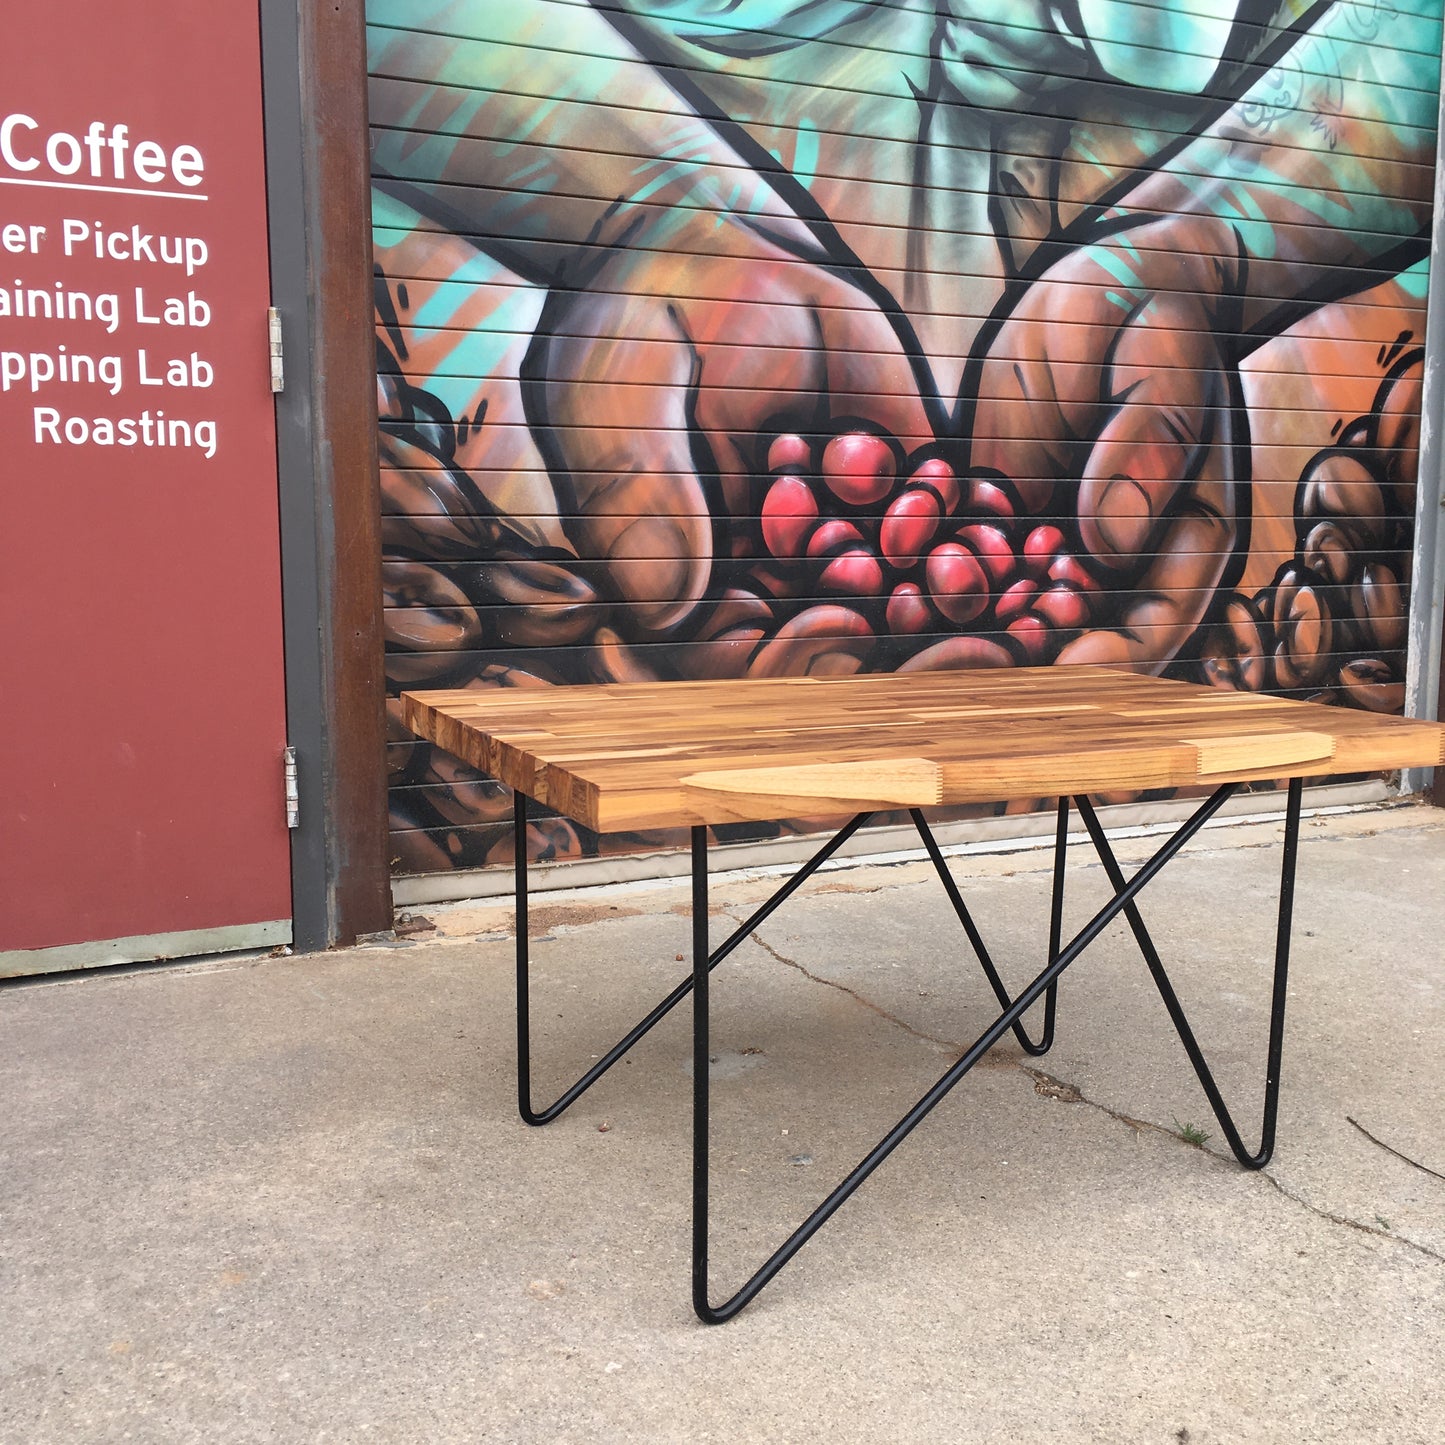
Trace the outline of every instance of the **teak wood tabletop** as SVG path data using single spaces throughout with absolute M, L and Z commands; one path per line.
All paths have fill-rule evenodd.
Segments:
M 488 688 L 403 693 L 406 723 L 415 733 L 547 806 L 597 831 L 705 824 L 1119 790 L 1137 790 L 1445 765 L 1445 726 L 1209 687 L 1111 669 L 1076 667 L 514 689 Z

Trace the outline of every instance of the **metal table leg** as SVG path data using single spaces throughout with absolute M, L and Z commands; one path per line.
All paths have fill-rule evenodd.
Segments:
M 1254 1170 L 1263 1167 L 1273 1155 L 1276 1127 L 1294 888 L 1303 780 L 1295 778 L 1289 782 L 1278 909 L 1274 971 L 1260 1148 L 1252 1153 L 1246 1148 L 1173 988 L 1147 928 L 1135 904 L 1129 903 L 1123 911 L 1172 1021 L 1229 1145 L 1239 1163 Z M 1078 807 L 1112 886 L 1117 890 L 1123 886 L 1123 876 L 1095 812 L 1086 798 L 1079 798 Z
M 1061 944 L 1064 868 L 1069 803 L 1061 798 L 1058 809 L 1047 966 L 1015 997 L 1011 999 L 921 813 L 913 814 L 919 833 L 1003 1012 L 734 1294 L 717 1306 L 710 1303 L 708 1286 L 710 1035 L 709 983 L 712 970 L 872 816 L 861 813 L 822 848 L 717 948 L 710 948 L 708 933 L 707 829 L 691 829 L 693 972 L 551 1106 L 538 1111 L 531 1105 L 527 916 L 526 799 L 518 792 L 514 812 L 515 850 L 519 1112 L 529 1124 L 543 1124 L 557 1117 L 687 994 L 693 993 L 693 1212 L 692 1289 L 695 1312 L 706 1323 L 723 1323 L 743 1309 L 969 1071 L 1011 1029 L 1028 1053 L 1043 1053 L 1053 1041 L 1057 979 L 1120 913 L 1129 921 L 1151 973 L 1236 1157 L 1248 1167 L 1261 1168 L 1272 1152 L 1277 1108 L 1295 863 L 1297 853 L 1301 783 L 1290 784 L 1277 935 L 1263 1133 L 1260 1151 L 1251 1154 L 1244 1148 L 1133 900 L 1235 792 L 1237 785 L 1223 785 L 1126 881 L 1087 797 L 1074 799 L 1116 893 L 1065 946 Z M 1020 1020 L 1041 998 L 1045 1000 L 1044 1031 L 1036 1044 L 1024 1032 Z
M 600 1059 L 550 1105 L 537 1110 L 531 1099 L 530 966 L 526 841 L 527 799 L 521 792 L 514 793 L 514 864 L 518 1085 L 518 1108 L 523 1121 L 538 1126 L 555 1120 L 623 1056 L 694 988 L 694 978 L 685 978 Z M 845 844 L 874 815 L 866 811 L 855 816 L 831 838 L 711 954 L 708 968 L 712 970 Z M 913 820 L 931 856 L 973 948 L 1002 1008 L 1011 1002 L 997 970 L 921 812 L 912 809 Z M 1055 860 L 1054 888 L 1049 957 L 1057 955 L 1061 923 L 1064 854 L 1069 803 L 1061 798 Z M 1046 1052 L 1053 1040 L 1056 994 L 1052 986 L 1046 996 L 1043 1038 L 1037 1045 L 1030 1040 L 1020 1022 L 1013 1027 L 1020 1046 L 1033 1055 Z
M 1125 880 L 1110 852 L 1106 863 L 1116 895 L 1061 949 L 1051 943 L 1051 961 L 804 1221 L 732 1296 L 716 1306 L 710 1302 L 708 1286 L 709 1119 L 709 1057 L 706 829 L 694 829 L 692 838 L 694 989 L 693 1305 L 699 1319 L 708 1324 L 724 1323 L 746 1307 L 869 1176 L 1040 997 L 1048 993 L 1061 975 L 1120 913 L 1137 919 L 1134 899 L 1236 790 L 1233 784 L 1220 787 L 1130 879 Z M 1272 1143 L 1277 1098 L 1294 868 L 1297 849 L 1299 786 L 1291 783 L 1276 954 L 1274 997 L 1267 1071 L 1266 1140 L 1260 1155 L 1235 1152 L 1250 1167 L 1262 1167 Z M 1166 979 L 1160 989 L 1202 1080 L 1209 1074 Z M 1103 838 L 1087 799 L 1075 798 L 1097 847 Z M 1053 929 L 1059 929 L 1061 878 L 1057 853 Z M 1061 810 L 1060 833 L 1065 831 L 1066 819 Z
M 545 1125 L 559 1116 L 603 1075 L 694 988 L 694 977 L 687 977 L 577 1081 L 545 1109 L 534 1109 L 531 1098 L 530 977 L 526 835 L 527 797 L 519 791 L 514 793 L 514 868 L 516 980 L 517 1074 L 519 1114 L 528 1125 Z M 873 815 L 865 812 L 856 816 L 834 836 L 712 953 L 707 967 L 715 968 L 762 922 L 786 900 Z

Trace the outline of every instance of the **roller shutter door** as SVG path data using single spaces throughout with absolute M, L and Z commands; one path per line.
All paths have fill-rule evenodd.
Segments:
M 1248 0 L 972 0 L 621 0 L 368 0 L 379 387 L 390 686 L 552 686 L 614 680 L 1110 662 L 1210 683 L 1389 712 L 1403 708 L 1441 30 L 1438 3 L 1259 4 Z M 397 727 L 391 744 L 394 864 L 401 873 L 484 866 L 509 856 L 509 801 L 501 788 Z M 533 843 L 542 856 L 656 845 L 665 837 L 596 838 L 544 816 Z

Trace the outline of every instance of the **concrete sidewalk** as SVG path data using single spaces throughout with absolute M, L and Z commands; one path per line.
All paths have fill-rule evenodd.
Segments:
M 1301 855 L 1278 1153 L 1262 1174 L 1220 1157 L 1219 1133 L 1126 930 L 1112 929 L 1064 979 L 1056 1051 L 1040 1062 L 1000 1045 L 745 1313 L 718 1330 L 697 1325 L 688 1307 L 689 1009 L 683 1006 L 558 1123 L 530 1131 L 514 1115 L 510 910 L 497 906 L 438 910 L 426 934 L 328 956 L 255 960 L 8 986 L 0 994 L 0 1442 L 496 1441 L 1323 1442 L 1439 1445 L 1445 1429 L 1445 816 L 1406 807 L 1307 823 Z M 911 862 L 824 874 L 758 931 L 715 976 L 713 1295 L 729 1292 L 988 1023 L 991 999 L 935 879 Z M 1248 1137 L 1257 1133 L 1280 829 L 1263 823 L 1210 831 L 1144 895 L 1145 913 Z M 689 938 L 685 886 L 539 899 L 534 908 L 537 1094 L 569 1079 L 681 975 Z M 1046 927 L 1047 852 L 962 861 L 959 879 L 1013 985 L 1036 968 Z M 719 938 L 771 884 L 736 876 L 714 886 Z M 1074 868 L 1068 914 L 1077 925 L 1106 895 L 1101 868 Z

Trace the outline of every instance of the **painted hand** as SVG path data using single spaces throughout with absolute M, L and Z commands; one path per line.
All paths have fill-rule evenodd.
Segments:
M 716 584 L 714 551 L 720 518 L 757 517 L 759 477 L 766 474 L 768 443 L 780 433 L 824 431 L 839 417 L 852 418 L 892 435 L 908 452 L 933 438 L 915 376 L 890 322 L 865 294 L 839 277 L 734 226 L 720 255 L 715 235 L 688 246 L 671 239 L 668 251 L 636 248 L 615 252 L 579 290 L 554 290 L 522 370 L 531 431 L 565 499 L 568 527 L 580 556 L 605 559 L 610 588 L 628 613 L 628 633 L 638 642 L 672 633 Z
M 1124 664 L 1149 672 L 1163 669 L 1199 625 L 1221 583 L 1228 584 L 1241 535 L 1242 484 L 1248 479 L 1248 435 L 1235 359 L 1237 325 L 1230 319 L 1236 269 L 1218 231 L 1207 223 L 1174 219 L 1149 224 L 1068 255 L 1034 283 L 994 339 L 981 374 L 972 428 L 972 468 L 977 473 L 998 473 L 1012 485 L 1025 512 L 1054 520 L 1100 588 L 1089 629 L 1061 650 L 1058 660 Z

